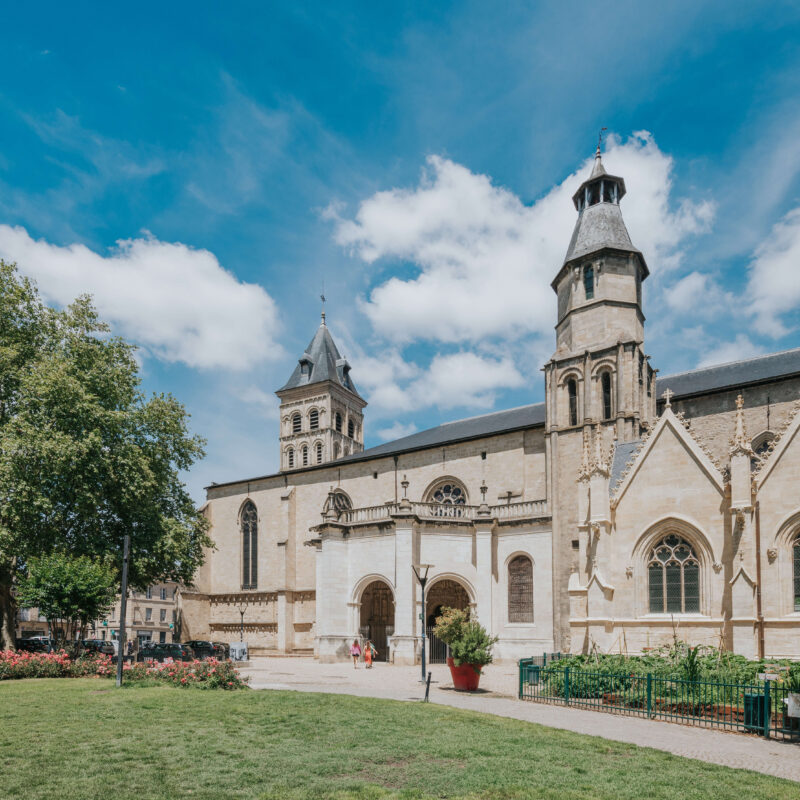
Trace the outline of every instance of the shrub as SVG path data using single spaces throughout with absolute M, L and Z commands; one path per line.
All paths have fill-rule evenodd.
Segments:
M 231 663 L 210 659 L 206 661 L 123 664 L 124 683 L 151 684 L 166 684 L 228 690 L 244 688 L 247 682 Z M 94 654 L 73 659 L 63 650 L 56 653 L 39 653 L 0 651 L 0 680 L 31 678 L 85 677 L 113 677 L 116 673 L 116 666 L 108 655 Z
M 435 635 L 450 647 L 450 652 L 456 666 L 463 664 L 470 664 L 478 667 L 491 663 L 493 659 L 491 651 L 498 638 L 489 636 L 486 630 L 478 622 L 470 620 L 467 612 L 445 607 L 441 616 L 436 619 Z

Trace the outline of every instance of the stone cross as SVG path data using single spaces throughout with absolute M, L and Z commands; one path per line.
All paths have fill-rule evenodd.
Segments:
M 665 408 L 671 408 L 671 398 L 674 394 L 672 390 L 668 388 L 663 394 L 662 396 L 665 400 Z

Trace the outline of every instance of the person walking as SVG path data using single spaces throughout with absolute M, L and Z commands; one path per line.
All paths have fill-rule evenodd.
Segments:
M 378 653 L 377 649 L 375 648 L 370 640 L 367 640 L 364 651 L 364 658 L 366 665 L 366 669 L 371 669 L 372 665 L 373 659 Z
M 358 640 L 354 640 L 350 648 L 350 653 L 353 658 L 354 668 L 357 669 L 358 660 L 361 655 L 361 649 Z

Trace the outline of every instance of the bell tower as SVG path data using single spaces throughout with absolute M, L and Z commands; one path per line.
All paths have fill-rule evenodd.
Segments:
M 282 471 L 286 471 L 326 463 L 363 450 L 363 409 L 368 405 L 358 392 L 350 375 L 351 368 L 347 360 L 341 356 L 328 329 L 324 310 L 320 325 L 287 382 L 276 394 L 280 399 L 280 462 Z
M 620 202 L 627 192 L 624 179 L 605 172 L 599 144 L 591 173 L 572 197 L 578 216 L 563 264 L 551 285 L 557 296 L 556 352 L 545 367 L 548 405 L 547 430 L 561 430 L 601 424 L 604 428 L 614 426 L 616 437 L 622 441 L 639 438 L 643 426 L 655 417 L 655 374 L 644 351 L 644 315 L 642 311 L 642 283 L 650 274 L 643 255 L 632 243 L 622 216 Z

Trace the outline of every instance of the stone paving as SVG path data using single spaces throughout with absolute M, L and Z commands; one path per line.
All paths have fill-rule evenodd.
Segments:
M 764 739 L 756 736 L 711 730 L 676 724 L 516 700 L 517 684 L 517 666 L 512 665 L 490 665 L 484 672 L 479 693 L 467 694 L 454 691 L 446 665 L 432 665 L 431 702 L 502 716 L 646 747 L 729 767 L 748 769 L 800 782 L 800 745 Z M 425 689 L 419 667 L 401 667 L 378 663 L 369 671 L 360 663 L 357 670 L 349 663 L 321 664 L 311 658 L 295 657 L 269 657 L 252 660 L 242 673 L 251 677 L 251 686 L 255 689 L 273 689 L 333 693 L 417 702 L 423 698 Z

